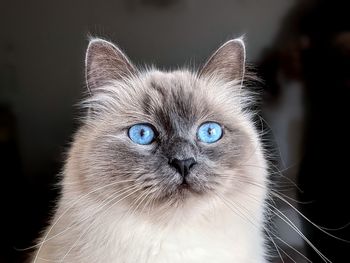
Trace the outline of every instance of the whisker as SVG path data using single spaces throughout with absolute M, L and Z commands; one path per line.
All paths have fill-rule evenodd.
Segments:
M 295 252 L 299 254 L 301 256 L 306 260 L 309 262 L 311 262 L 311 260 L 310 260 L 304 255 L 299 251 L 285 241 L 283 240 L 274 233 L 269 230 L 265 227 L 263 225 L 263 227 L 265 231 L 270 233 L 276 238 L 291 249 Z M 256 201 L 257 202 L 259 201 L 251 195 L 248 196 L 252 198 Z M 241 209 L 248 210 L 243 206 L 241 206 Z M 272 212 L 274 211 L 268 210 Z M 269 205 L 268 202 L 267 204 Z M 289 255 L 288 256 L 289 258 Z
M 45 243 L 64 233 L 70 229 L 74 226 L 82 222 L 83 222 L 93 216 L 95 214 L 90 214 L 90 215 L 86 217 L 78 222 L 76 222 L 71 225 L 65 229 L 58 233 L 54 235 L 49 238 L 47 238 L 43 241 L 31 247 L 32 248 L 36 247 Z M 134 187 L 134 185 L 126 187 L 125 188 L 115 192 L 111 196 L 106 199 L 108 199 L 121 192 L 132 187 Z M 60 218 L 58 218 L 54 225 L 58 225 L 57 224 Z M 97 209 L 105 202 L 103 202 L 95 209 Z M 68 210 L 65 211 L 65 212 L 66 213 Z M 63 216 L 64 212 L 63 214 L 60 216 Z M 27 248 L 25 249 L 29 249 L 31 248 Z M 71 206 L 70 208 L 72 208 Z M 53 227 L 52 228 L 53 230 Z
M 133 202 L 128 210 L 123 216 L 124 217 L 128 217 L 130 215 L 134 214 L 134 213 L 142 202 L 143 202 L 145 197 L 147 197 L 147 196 L 151 191 L 152 190 L 148 190 L 148 191 L 143 193 L 135 200 Z M 134 208 L 132 207 L 137 206 Z M 138 201 L 141 200 L 140 202 Z
M 286 215 L 277 208 L 268 203 L 266 204 L 271 207 L 277 211 L 277 213 L 273 210 L 268 208 L 269 210 L 270 211 L 280 218 L 280 219 L 293 229 L 304 241 L 316 252 L 324 262 L 331 262 L 326 256 L 317 249 L 314 245 L 301 231 Z M 257 202 L 259 201 L 250 195 L 246 195 L 251 198 L 252 198 Z
M 56 225 L 69 210 L 73 208 L 73 206 L 83 199 L 84 198 L 85 198 L 91 194 L 101 190 L 107 187 L 118 184 L 127 182 L 133 180 L 124 180 L 126 181 L 122 181 L 114 182 L 110 184 L 102 186 L 93 190 L 77 199 L 77 200 L 73 202 L 73 204 L 66 209 L 57 219 L 50 227 L 46 234 L 45 233 L 44 240 L 38 244 L 40 244 L 40 246 L 36 254 L 34 259 L 34 263 L 35 263 L 43 245 L 48 237 L 48 236 L 52 230 Z M 37 245 L 33 246 L 30 248 L 35 248 Z M 30 249 L 29 247 L 28 249 Z
M 232 210 L 234 205 L 232 202 L 230 202 L 225 198 L 217 193 L 213 193 L 215 194 L 221 199 L 228 208 L 243 219 L 251 224 L 256 228 L 259 230 L 260 230 L 260 228 L 246 216 L 243 212 L 238 209 L 238 211 L 240 214 L 237 213 L 237 211 Z M 279 247 L 275 242 L 271 236 L 270 233 L 274 235 L 274 234 L 266 229 L 264 228 L 266 227 L 262 226 L 268 234 L 269 238 L 270 236 L 270 241 L 272 242 L 278 252 L 278 247 Z M 278 253 L 282 261 L 283 262 L 284 262 L 282 257 L 281 256 L 279 252 Z M 285 251 L 281 249 L 285 254 L 287 253 Z
M 93 224 L 93 222 L 88 226 L 90 227 L 87 227 L 73 244 L 71 247 L 60 261 L 62 263 L 63 263 L 65 259 L 78 243 L 80 240 L 87 232 Z M 136 190 L 133 188 L 132 192 L 120 199 L 114 203 L 108 208 L 102 213 L 104 213 L 108 212 L 111 208 L 131 195 L 142 189 L 136 189 Z M 119 195 L 111 200 L 113 201 L 120 196 L 126 193 L 124 191 L 124 193 Z M 126 191 L 130 191 L 130 188 L 129 190 Z M 137 188 L 136 186 L 135 188 Z
M 338 240 L 348 243 L 350 243 L 350 241 L 348 240 L 343 239 L 336 236 L 326 231 L 324 228 L 320 227 L 309 219 L 302 213 L 296 208 L 286 200 L 278 194 L 277 193 L 273 193 L 274 197 L 275 196 L 284 202 L 296 212 L 304 219 L 317 229 L 327 235 Z M 349 222 L 348 225 L 350 224 Z
M 297 250 L 289 244 L 280 238 L 275 234 L 271 231 L 267 229 L 263 224 L 262 226 L 265 232 L 272 234 L 275 237 L 287 246 L 297 253 L 309 262 L 312 263 L 310 259 L 309 259 L 299 251 Z M 248 211 L 248 215 L 249 213 L 249 212 L 245 207 L 241 206 L 241 209 Z M 233 205 L 233 204 L 226 199 L 226 200 L 229 204 Z M 250 216 L 254 218 L 254 216 L 250 214 Z M 236 202 L 235 201 L 236 205 L 240 205 Z M 254 227 L 258 227 L 254 224 L 253 225 Z M 325 262 L 329 262 L 331 261 L 327 261 Z M 249 220 L 250 222 L 252 221 L 250 220 Z M 257 201 L 256 198 L 255 200 Z M 224 198 L 223 196 L 222 198 Z M 242 211 L 241 212 L 242 214 Z
M 265 189 L 268 186 L 246 179 L 244 179 L 240 177 L 230 175 L 220 175 L 220 177 L 234 181 L 237 181 L 245 183 Z M 294 202 L 301 204 L 308 204 L 312 202 L 302 202 L 294 199 L 285 194 L 282 193 L 281 190 L 271 189 L 273 188 L 269 187 L 269 191 L 275 193 L 277 193 L 286 198 Z
M 281 259 L 282 263 L 284 263 L 284 261 L 282 255 L 280 254 L 280 250 L 285 254 L 288 256 L 288 255 L 281 247 L 277 245 L 275 241 L 273 239 L 269 232 L 267 232 L 267 236 L 268 235 L 271 242 L 273 243 L 274 247 L 275 247 L 280 259 Z

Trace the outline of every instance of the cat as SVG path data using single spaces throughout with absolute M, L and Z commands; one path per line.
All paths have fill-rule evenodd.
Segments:
M 268 193 L 268 167 L 259 133 L 254 126 L 253 113 L 249 109 L 252 98 L 249 92 L 243 85 L 246 55 L 244 41 L 240 38 L 231 40 L 223 44 L 198 71 L 186 69 L 166 72 L 154 68 L 138 69 L 118 47 L 106 40 L 95 38 L 89 42 L 86 54 L 86 80 L 89 96 L 81 103 L 86 112 L 82 119 L 82 125 L 75 135 L 62 174 L 62 194 L 51 222 L 39 241 L 31 262 L 67 262 L 140 263 L 144 262 L 195 263 L 211 262 L 260 263 L 267 262 L 268 251 L 264 231 L 266 201 Z

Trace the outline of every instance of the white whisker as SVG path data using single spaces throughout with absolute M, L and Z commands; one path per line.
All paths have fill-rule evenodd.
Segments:
M 131 182 L 133 180 L 126 180 L 122 181 L 119 181 L 99 187 L 85 194 L 76 200 L 62 213 L 50 227 L 44 237 L 42 241 L 36 245 L 31 247 L 33 248 L 39 245 L 41 245 L 40 246 L 36 254 L 33 262 L 35 263 L 40 252 L 43 244 L 45 243 L 48 236 L 52 230 L 63 217 L 63 216 L 79 202 L 84 198 L 85 198 L 93 193 L 94 193 L 101 190 L 113 185 L 114 185 L 127 182 Z
M 65 259 L 74 248 L 80 240 L 89 230 L 93 223 L 94 222 L 92 222 L 89 227 L 87 227 L 73 244 L 69 250 L 68 250 L 64 256 L 60 261 L 60 262 L 64 262 Z M 139 188 L 135 187 L 137 189 L 132 188 L 132 192 L 120 199 L 114 203 L 108 208 L 104 211 L 102 212 L 104 213 L 108 212 L 111 208 L 128 197 L 140 190 Z M 123 193 L 117 196 L 111 200 L 111 202 L 115 200 L 117 198 L 126 193 L 124 191 Z M 126 191 L 129 192 L 130 190 L 130 189 Z M 96 218 L 93 219 L 96 220 Z

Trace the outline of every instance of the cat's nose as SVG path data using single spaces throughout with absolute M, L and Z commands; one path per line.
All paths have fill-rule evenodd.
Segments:
M 194 158 L 190 158 L 182 160 L 180 160 L 176 158 L 172 159 L 170 159 L 169 162 L 170 165 L 177 169 L 178 172 L 184 177 L 186 177 L 189 173 L 190 169 L 196 164 L 196 162 Z

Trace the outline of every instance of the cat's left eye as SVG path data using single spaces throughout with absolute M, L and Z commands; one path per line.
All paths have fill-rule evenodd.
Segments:
M 137 124 L 130 127 L 128 133 L 129 138 L 134 142 L 138 144 L 145 145 L 151 144 L 154 140 L 156 136 L 156 134 L 155 130 L 152 125 L 148 124 Z
M 203 123 L 198 129 L 197 136 L 200 141 L 207 143 L 213 143 L 221 139 L 223 134 L 223 130 L 220 124 L 219 124 L 215 122 L 205 122 L 207 123 Z

